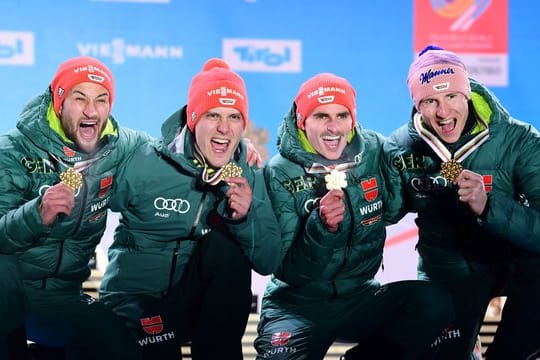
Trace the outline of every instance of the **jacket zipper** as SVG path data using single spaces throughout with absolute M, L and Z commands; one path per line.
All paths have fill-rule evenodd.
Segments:
M 353 208 L 348 193 L 344 190 L 344 197 L 347 201 L 347 206 L 350 210 L 351 215 L 351 219 L 349 227 L 349 233 L 345 247 L 343 259 L 341 265 L 337 271 L 336 271 L 332 280 L 332 285 L 333 293 L 332 297 L 334 298 L 338 296 L 338 292 L 335 283 L 335 279 L 336 277 L 346 265 L 350 256 L 354 229 L 355 220 Z
M 172 288 L 174 284 L 173 285 L 174 279 L 174 275 L 176 271 L 176 267 L 178 256 L 180 244 L 182 239 L 180 238 L 176 240 L 176 244 L 172 256 L 171 268 L 170 273 L 168 286 L 166 292 L 168 294 Z M 201 199 L 198 206 L 194 221 L 191 228 L 188 238 L 189 239 L 193 238 L 196 228 L 199 222 L 201 213 L 204 206 L 204 202 L 207 193 L 203 192 Z

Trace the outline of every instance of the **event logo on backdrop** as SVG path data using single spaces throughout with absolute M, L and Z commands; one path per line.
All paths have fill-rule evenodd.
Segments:
M 297 40 L 277 40 L 255 39 L 247 39 L 243 38 L 235 39 L 225 38 L 222 44 L 223 57 L 235 71 L 262 72 L 275 72 L 298 73 L 302 71 L 301 56 L 301 42 Z
M 508 0 L 414 0 L 414 49 L 415 55 L 428 44 L 435 44 L 459 54 L 466 64 L 470 75 L 489 86 L 508 86 Z
M 34 51 L 34 32 L 6 31 L 0 31 L 0 65 L 34 65 L 35 60 Z

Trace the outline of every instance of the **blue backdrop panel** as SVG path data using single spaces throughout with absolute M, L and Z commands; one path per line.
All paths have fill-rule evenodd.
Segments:
M 204 0 L 194 1 L 172 0 L 135 1 L 77 0 L 1 0 L 0 5 L 0 106 L 1 112 L 0 133 L 14 127 L 23 104 L 47 87 L 59 63 L 66 58 L 83 54 L 98 57 L 112 68 L 116 81 L 116 99 L 112 112 L 121 124 L 159 136 L 161 121 L 186 102 L 190 80 L 208 57 L 226 57 L 246 80 L 250 103 L 250 117 L 256 128 L 266 128 L 271 136 L 267 146 L 270 154 L 275 153 L 275 133 L 283 115 L 288 109 L 300 84 L 316 72 L 332 72 L 345 77 L 356 87 L 358 95 L 358 119 L 363 126 L 387 134 L 409 118 L 411 103 L 405 81 L 409 65 L 412 59 L 412 2 L 356 1 L 240 0 L 218 1 Z M 539 94 L 540 74 L 536 65 L 540 63 L 540 27 L 536 18 L 540 4 L 531 0 L 509 3 L 509 87 L 492 88 L 513 115 L 538 127 L 540 121 Z

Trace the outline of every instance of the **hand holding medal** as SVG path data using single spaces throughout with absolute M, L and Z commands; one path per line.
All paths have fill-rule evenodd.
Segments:
M 319 215 L 323 224 L 327 227 L 328 231 L 333 232 L 338 231 L 338 227 L 344 217 L 345 207 L 343 200 L 343 189 L 347 187 L 346 173 L 333 168 L 329 173 L 325 175 L 326 187 L 329 191 L 326 195 L 322 197 L 319 203 Z
M 246 178 L 242 177 L 243 169 L 235 163 L 229 162 L 221 169 L 222 171 L 220 177 L 223 180 L 228 179 L 229 188 L 226 194 L 228 207 L 230 212 L 230 216 L 235 219 L 239 219 L 246 216 L 251 204 L 252 198 L 252 192 Z

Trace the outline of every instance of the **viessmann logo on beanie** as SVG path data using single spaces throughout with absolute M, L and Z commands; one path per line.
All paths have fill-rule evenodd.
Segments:
M 248 102 L 246 88 L 243 79 L 237 74 L 231 70 L 229 65 L 224 61 L 218 58 L 211 58 L 203 66 L 202 71 L 193 77 L 188 93 L 187 113 L 188 117 L 187 126 L 193 132 L 198 121 L 202 115 L 212 108 L 221 107 L 229 107 L 238 110 L 242 115 L 244 123 L 244 129 L 246 128 L 248 119 Z
M 295 101 L 297 108 L 296 115 L 298 128 L 303 129 L 305 120 L 313 111 L 318 106 L 326 104 L 339 104 L 345 106 L 350 112 L 352 119 L 351 130 L 354 126 L 356 121 L 356 105 L 355 101 L 356 95 L 355 90 L 347 80 L 343 78 L 330 73 L 321 73 L 309 79 L 302 84 L 296 97 Z
M 423 99 L 441 92 L 460 92 L 470 99 L 471 92 L 470 85 L 466 68 L 461 59 L 454 53 L 433 45 L 429 45 L 420 52 L 420 53 L 410 66 L 407 81 L 411 97 L 416 107 Z
M 112 74 L 108 67 L 100 61 L 94 58 L 85 56 L 80 56 L 68 60 L 62 63 L 59 67 L 51 83 L 51 88 L 53 95 L 53 106 L 57 116 L 65 98 L 73 86 L 83 82 L 91 82 L 99 84 L 105 87 L 109 93 L 110 102 L 111 108 L 114 97 L 114 82 Z

